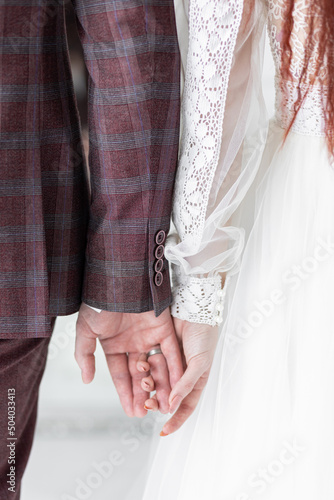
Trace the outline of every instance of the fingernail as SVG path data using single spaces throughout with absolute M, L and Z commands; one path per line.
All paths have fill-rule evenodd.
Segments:
M 141 371 L 145 372 L 146 370 L 147 369 L 143 366 L 141 366 Z
M 169 413 L 174 413 L 179 407 L 182 401 L 182 397 L 180 396 L 175 396 L 171 402 L 169 410 Z
M 167 434 L 162 431 L 160 432 L 160 436 L 162 436 L 163 437 L 169 435 Z
M 144 408 L 147 410 L 151 410 L 151 408 L 150 408 L 145 405 L 144 404 Z

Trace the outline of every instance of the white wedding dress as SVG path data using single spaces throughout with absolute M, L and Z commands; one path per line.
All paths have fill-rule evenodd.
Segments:
M 314 82 L 285 141 L 285 131 L 291 122 L 303 58 L 303 44 L 308 31 L 307 0 L 296 0 L 295 25 L 292 39 L 293 59 L 291 80 L 280 82 L 280 37 L 284 14 L 284 0 L 245 2 L 238 0 L 191 0 L 189 14 L 189 42 L 183 102 L 183 129 L 173 217 L 176 232 L 170 236 L 166 254 L 173 266 L 175 299 L 172 309 L 173 315 L 191 321 L 220 325 L 220 336 L 209 380 L 196 411 L 178 432 L 159 441 L 142 500 L 333 500 L 334 494 L 334 169 L 326 146 L 322 100 L 327 92 Z M 276 67 L 276 115 L 267 123 L 261 91 L 261 72 L 264 26 L 267 25 Z M 220 293 L 223 272 L 227 274 L 224 293 Z M 311 60 L 308 72 L 311 79 L 316 62 Z

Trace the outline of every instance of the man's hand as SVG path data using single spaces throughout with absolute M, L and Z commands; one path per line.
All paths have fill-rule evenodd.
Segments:
M 178 430 L 194 411 L 196 407 L 208 379 L 218 338 L 218 327 L 213 327 L 203 324 L 197 324 L 174 318 L 175 331 L 182 346 L 183 353 L 182 357 L 185 368 L 185 373 L 173 388 L 169 398 L 170 406 L 170 413 L 176 412 L 164 426 L 162 431 L 162 435 L 170 434 Z M 155 411 L 159 409 L 159 401 L 154 398 L 150 398 L 145 402 L 146 407 Z M 154 374 L 152 374 L 151 388 L 154 387 Z
M 99 339 L 105 354 L 109 371 L 113 380 L 122 405 L 127 415 L 140 417 L 146 414 L 144 406 L 149 388 L 143 379 L 149 375 L 150 366 L 143 358 L 143 354 L 159 344 L 163 354 L 158 354 L 151 357 L 152 363 L 152 369 L 155 379 L 156 396 L 161 413 L 167 413 L 169 408 L 169 396 L 171 389 L 179 380 L 183 373 L 181 355 L 169 309 L 165 310 L 159 317 L 155 317 L 153 311 L 142 313 L 118 313 L 103 311 L 99 313 L 90 308 L 86 304 L 82 304 L 78 315 L 75 351 L 75 358 L 81 370 L 84 383 L 89 383 L 93 380 L 95 372 L 95 353 L 97 339 Z M 140 372 L 136 364 L 141 359 Z

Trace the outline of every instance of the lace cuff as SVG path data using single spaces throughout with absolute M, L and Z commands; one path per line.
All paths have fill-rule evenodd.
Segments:
M 197 278 L 189 276 L 182 276 L 174 275 L 173 280 L 173 295 L 174 299 L 171 308 L 171 312 L 174 317 L 196 323 L 207 324 L 211 326 L 216 326 L 222 323 L 227 280 L 227 276 L 224 287 L 222 290 L 221 279 L 219 275 L 212 278 Z

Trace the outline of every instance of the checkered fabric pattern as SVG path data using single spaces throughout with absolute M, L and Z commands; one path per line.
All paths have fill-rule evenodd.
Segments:
M 172 303 L 167 264 L 163 270 L 163 282 L 157 286 L 154 279 L 156 234 L 162 230 L 168 233 L 177 156 L 179 128 L 179 56 L 172 0 L 77 0 L 74 4 L 89 77 L 89 118 L 91 195 L 89 191 L 78 116 L 71 77 L 64 18 L 64 0 L 2 0 L 0 7 L 0 338 L 39 337 L 51 335 L 51 317 L 76 312 L 82 300 L 93 306 L 111 311 L 140 312 L 154 309 L 157 315 Z

